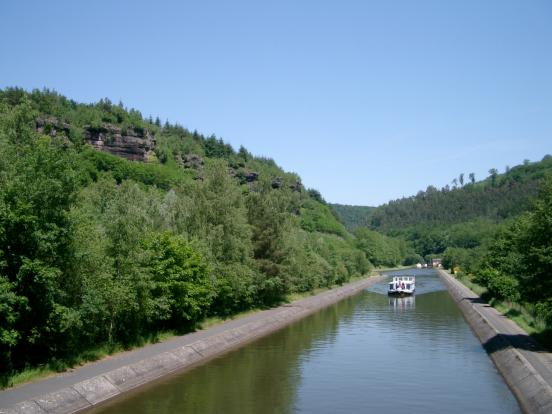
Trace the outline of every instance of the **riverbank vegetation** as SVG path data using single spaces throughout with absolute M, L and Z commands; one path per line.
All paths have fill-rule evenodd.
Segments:
M 413 253 L 405 243 L 374 232 L 349 233 L 317 191 L 304 188 L 298 175 L 283 171 L 273 160 L 254 156 L 242 147 L 237 151 L 216 136 L 206 137 L 175 124 L 143 117 L 139 111 L 103 100 L 94 104 L 80 104 L 48 90 L 28 92 L 13 87 L 0 91 L 0 377 L 4 386 L 19 373 L 47 368 L 61 369 L 115 350 L 137 346 L 167 332 L 183 333 L 194 329 L 207 317 L 227 317 L 250 309 L 267 307 L 283 302 L 288 295 L 341 284 L 370 271 L 374 265 L 396 266 Z M 142 151 L 142 140 L 151 148 L 144 161 L 132 161 L 91 147 L 91 137 L 118 151 L 114 139 L 134 146 L 132 151 Z
M 490 169 L 490 176 L 478 183 L 470 173 L 470 182 L 455 178 L 453 186 L 438 190 L 432 187 L 412 197 L 394 201 L 370 211 L 365 219 L 371 229 L 402 240 L 418 254 L 428 261 L 435 257 L 442 258 L 444 266 L 450 269 L 466 284 L 540 340 L 543 344 L 552 350 L 552 157 L 548 155 L 539 162 L 532 163 L 527 161 L 500 174 L 494 169 Z

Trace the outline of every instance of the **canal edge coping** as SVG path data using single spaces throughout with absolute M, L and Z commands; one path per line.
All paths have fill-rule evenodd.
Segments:
M 523 412 L 543 414 L 552 412 L 552 387 L 516 347 L 503 335 L 519 333 L 501 332 L 484 313 L 495 308 L 483 308 L 476 303 L 481 301 L 479 296 L 442 269 L 438 269 L 438 273 L 452 297 L 458 305 L 467 321 L 483 345 L 495 337 L 501 348 L 490 353 L 486 348 L 489 356 L 505 380 L 507 384 L 517 399 Z
M 0 414 L 71 414 L 90 408 L 129 391 L 165 376 L 205 362 L 215 357 L 280 329 L 319 310 L 357 293 L 371 285 L 384 279 L 383 275 L 375 275 L 279 307 L 273 309 L 260 318 L 252 316 L 243 318 L 244 323 L 239 326 L 218 332 L 184 346 L 179 346 L 175 348 L 124 366 L 100 374 L 47 394 L 37 395 L 7 407 L 1 407 L 2 390 L 0 393 Z

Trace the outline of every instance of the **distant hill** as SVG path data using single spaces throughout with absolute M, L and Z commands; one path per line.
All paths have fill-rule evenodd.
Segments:
M 377 208 L 370 216 L 370 227 L 387 233 L 412 226 L 429 225 L 450 225 L 469 221 L 480 218 L 484 218 L 497 221 L 516 216 L 529 208 L 545 175 L 552 172 L 552 159 L 551 155 L 547 155 L 539 162 L 525 162 L 510 169 L 501 175 L 491 168 L 489 177 L 479 182 L 472 182 L 462 185 L 458 184 L 452 187 L 446 186 L 439 190 L 431 186 L 412 197 L 392 201 Z
M 365 226 L 387 234 L 402 233 L 406 228 L 417 227 L 452 225 L 482 219 L 498 222 L 518 215 L 529 208 L 545 175 L 552 174 L 552 156 L 546 155 L 540 162 L 528 162 L 515 166 L 500 174 L 494 169 L 489 170 L 490 175 L 482 181 L 471 180 L 465 183 L 463 177 L 453 180 L 454 184 L 440 189 L 430 186 L 424 191 L 419 191 L 416 195 L 395 200 L 375 208 L 371 207 L 331 205 L 348 229 Z
M 365 206 L 361 206 L 337 204 L 329 204 L 332 209 L 337 215 L 340 220 L 350 232 L 359 227 L 369 227 L 371 214 L 375 209 L 375 207 Z

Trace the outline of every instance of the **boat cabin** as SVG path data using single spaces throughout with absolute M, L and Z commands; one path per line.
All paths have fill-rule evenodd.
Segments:
M 388 285 L 388 295 L 409 295 L 415 292 L 415 276 L 394 276 L 392 280 Z

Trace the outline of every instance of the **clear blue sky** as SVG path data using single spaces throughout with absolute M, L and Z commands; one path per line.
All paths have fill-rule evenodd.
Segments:
M 552 4 L 549 0 L 321 1 L 41 1 L 5 0 L 0 3 L 0 87 L 19 86 L 27 89 L 48 87 L 80 102 L 92 102 L 104 97 L 140 110 L 146 117 L 150 114 L 207 134 L 214 133 L 237 148 L 242 145 L 256 155 L 269 156 L 285 169 L 299 173 L 305 185 L 320 190 L 327 201 L 363 205 L 377 205 L 396 198 L 413 194 L 429 185 L 444 186 L 459 174 L 474 172 L 479 180 L 488 175 L 489 168 L 503 169 L 528 159 L 535 161 L 552 152 Z

